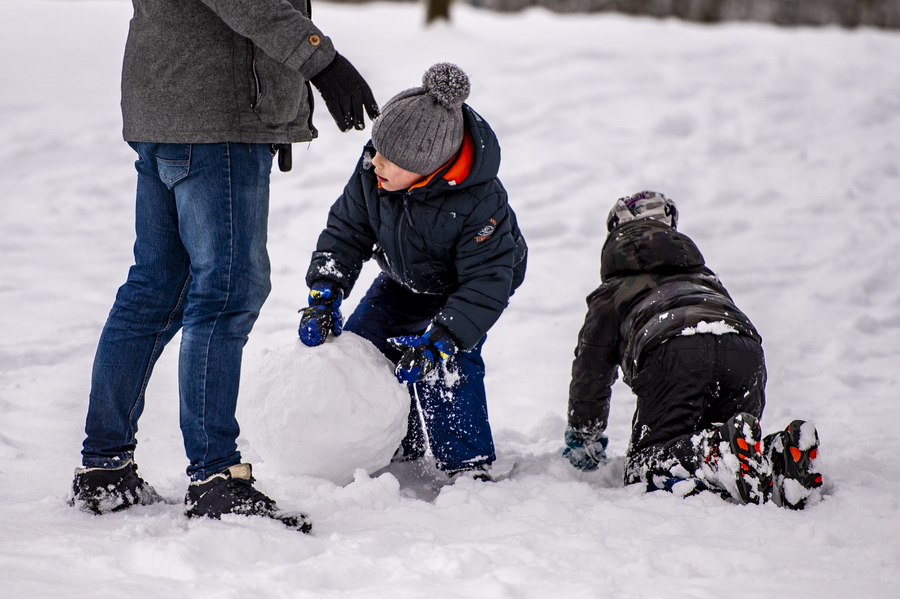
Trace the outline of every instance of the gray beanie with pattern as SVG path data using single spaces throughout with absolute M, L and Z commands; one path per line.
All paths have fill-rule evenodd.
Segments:
M 421 87 L 406 90 L 393 97 L 381 110 L 381 115 L 373 122 L 372 141 L 375 149 L 388 160 L 403 169 L 421 175 L 431 174 L 450 160 L 463 144 L 464 128 L 461 106 L 468 97 L 470 90 L 469 78 L 458 66 L 448 63 L 438 63 L 429 68 L 424 74 Z

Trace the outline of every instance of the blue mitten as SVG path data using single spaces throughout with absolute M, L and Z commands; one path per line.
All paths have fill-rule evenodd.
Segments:
M 333 333 L 336 337 L 342 333 L 343 319 L 340 309 L 343 293 L 342 289 L 330 282 L 324 281 L 316 281 L 309 292 L 309 307 L 303 309 L 299 329 L 299 337 L 304 344 L 311 347 L 318 346 L 325 342 L 329 333 Z
M 420 336 L 404 336 L 391 338 L 387 340 L 398 349 L 404 352 L 395 369 L 395 374 L 399 382 L 411 385 L 421 380 L 431 372 L 439 362 L 444 361 L 456 352 L 457 348 L 449 332 L 442 325 L 433 324 Z
M 608 444 L 608 438 L 603 432 L 589 432 L 577 431 L 570 426 L 565 430 L 565 441 L 566 447 L 561 454 L 576 468 L 583 471 L 589 471 L 597 469 L 600 463 L 606 461 L 606 448 Z

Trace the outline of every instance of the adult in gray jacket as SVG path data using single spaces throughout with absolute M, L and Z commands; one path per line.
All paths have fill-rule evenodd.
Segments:
M 161 500 L 157 492 L 139 476 L 133 459 L 138 421 L 144 406 L 144 392 L 156 360 L 179 328 L 182 332 L 179 362 L 180 421 L 188 464 L 187 515 L 217 518 L 226 513 L 270 516 L 306 532 L 311 528 L 304 515 L 284 515 L 270 498 L 254 488 L 250 464 L 243 464 L 235 442 L 239 431 L 235 415 L 243 346 L 270 289 L 270 270 L 266 246 L 270 170 L 276 149 L 286 154 L 292 142 L 310 141 L 318 134 L 312 124 L 313 100 L 308 81 L 317 87 L 341 130 L 365 128 L 363 110 L 373 119 L 379 112 L 368 84 L 311 21 L 308 0 L 135 0 L 125 52 L 122 79 L 123 136 L 138 154 L 134 264 L 118 293 L 100 339 L 94 363 L 82 461 L 73 481 L 73 504 L 97 514 Z

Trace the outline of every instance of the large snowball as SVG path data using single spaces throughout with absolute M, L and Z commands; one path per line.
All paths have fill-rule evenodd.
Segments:
M 371 343 L 352 333 L 347 332 L 315 348 L 308 348 L 300 342 L 253 356 L 245 356 L 238 413 L 243 436 L 268 466 L 283 474 L 308 475 L 329 479 L 338 484 L 352 482 L 354 470 L 361 468 L 373 472 L 387 465 L 406 432 L 410 398 L 407 390 L 395 380 L 391 364 Z

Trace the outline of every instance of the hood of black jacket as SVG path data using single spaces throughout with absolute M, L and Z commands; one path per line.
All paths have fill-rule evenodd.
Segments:
M 653 220 L 645 219 L 627 223 L 617 228 L 609 234 L 601 253 L 601 279 L 605 282 L 609 277 L 648 272 L 667 272 L 691 270 L 705 265 L 704 257 L 691 239 L 665 224 Z

